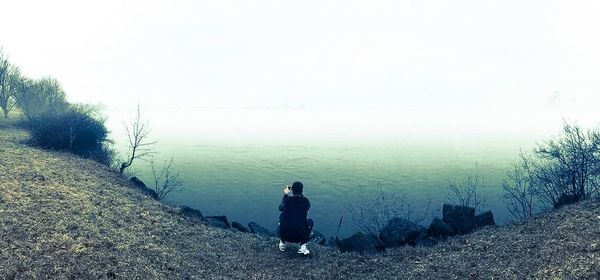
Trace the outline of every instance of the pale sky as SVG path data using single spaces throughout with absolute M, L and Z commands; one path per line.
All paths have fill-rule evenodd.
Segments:
M 134 106 L 139 102 L 146 106 L 188 106 L 246 108 L 302 108 L 320 110 L 351 110 L 432 111 L 441 110 L 458 111 L 491 110 L 495 112 L 550 110 L 558 108 L 565 112 L 593 112 L 600 121 L 600 35 L 600 1 L 591 0 L 573 1 L 483 1 L 185 1 L 39 1 L 19 0 L 1 4 L 0 42 L 11 61 L 30 77 L 52 76 L 59 79 L 71 100 L 105 104 L 109 106 Z

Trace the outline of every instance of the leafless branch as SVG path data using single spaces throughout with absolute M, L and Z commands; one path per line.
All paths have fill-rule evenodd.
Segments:
M 484 177 L 479 174 L 479 169 L 476 163 L 475 168 L 475 173 L 471 176 L 467 176 L 465 180 L 461 183 L 453 182 L 449 182 L 448 187 L 447 199 L 451 203 L 457 205 L 471 207 L 475 208 L 479 213 L 486 204 L 486 186 Z
M 154 189 L 156 193 L 159 200 L 161 200 L 165 197 L 170 193 L 174 191 L 183 184 L 183 181 L 179 178 L 180 174 L 173 171 L 173 163 L 174 161 L 172 157 L 168 162 L 165 161 L 159 171 L 157 168 L 156 169 L 155 160 L 151 160 L 151 166 L 154 182 Z
M 571 124 L 565 121 L 562 134 L 541 144 L 534 150 L 535 159 L 530 170 L 533 178 L 536 195 L 548 206 L 559 207 L 564 204 L 587 198 L 598 193 L 598 183 L 600 179 L 600 132 L 596 130 L 584 130 L 576 124 Z
M 379 238 L 379 234 L 391 219 L 396 217 L 404 219 L 411 220 L 413 215 L 413 209 L 407 200 L 406 194 L 401 192 L 386 193 L 380 185 L 375 193 L 368 193 L 365 186 L 359 186 L 359 195 L 360 199 L 354 203 L 349 203 L 348 209 L 356 225 L 363 233 Z
M 5 118 L 7 118 L 10 111 L 14 108 L 15 104 L 14 98 L 12 95 L 12 76 L 14 75 L 16 67 L 10 64 L 8 60 L 4 54 L 2 49 L 0 47 L 0 107 L 2 110 Z
M 531 176 L 530 168 L 532 159 L 528 156 L 522 153 L 521 153 L 519 162 L 515 163 L 507 173 L 507 179 L 503 181 L 502 187 L 503 191 L 502 197 L 506 208 L 513 217 L 517 219 L 527 219 L 532 217 L 535 211 L 534 204 L 536 197 L 532 182 L 534 180 Z
M 128 139 L 128 157 L 125 162 L 121 163 L 119 171 L 123 175 L 124 170 L 130 166 L 137 159 L 144 160 L 155 154 L 154 149 L 155 141 L 149 141 L 148 139 L 151 131 L 147 121 L 142 121 L 141 116 L 141 110 L 139 104 L 138 104 L 135 117 L 129 124 L 125 124 L 125 127 Z

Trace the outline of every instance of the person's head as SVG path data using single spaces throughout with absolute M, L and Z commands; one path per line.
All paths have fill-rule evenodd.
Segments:
M 303 191 L 303 184 L 301 182 L 297 181 L 292 184 L 292 191 L 294 195 L 302 195 Z

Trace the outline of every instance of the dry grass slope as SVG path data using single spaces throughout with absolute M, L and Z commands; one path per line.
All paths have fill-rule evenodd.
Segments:
M 349 279 L 471 279 L 576 278 L 600 278 L 600 200 L 589 201 L 522 223 L 496 228 L 487 228 L 470 235 L 455 238 L 432 249 L 416 248 L 399 248 L 377 255 L 342 254 L 330 248 L 312 246 L 314 254 L 307 258 L 295 256 L 292 248 L 282 255 L 276 248 L 276 240 L 208 227 L 180 216 L 170 208 L 146 197 L 131 187 L 128 182 L 107 167 L 63 153 L 39 150 L 22 144 L 28 133 L 6 124 L 0 124 L 0 279 L 113 279 Z

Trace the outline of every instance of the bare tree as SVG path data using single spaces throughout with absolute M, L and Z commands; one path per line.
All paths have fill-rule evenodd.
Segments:
M 44 103 L 43 112 L 45 114 L 56 114 L 63 113 L 70 106 L 66 100 L 66 95 L 62 87 L 57 79 L 50 77 L 46 77 L 39 80 L 34 83 L 37 93 L 40 94 Z
M 3 111 L 4 117 L 7 118 L 10 111 L 14 108 L 15 104 L 14 100 L 11 93 L 11 75 L 14 71 L 15 67 L 10 64 L 8 60 L 4 54 L 2 49 L 0 47 L 0 107 Z
M 50 114 L 54 114 L 54 115 L 65 112 L 70 107 L 66 99 L 66 95 L 59 83 L 56 79 L 49 77 L 42 78 L 41 80 L 32 80 L 21 76 L 16 71 L 15 78 L 11 81 L 11 85 L 15 87 L 12 92 L 13 96 L 16 100 L 17 104 L 23 112 L 26 117 L 31 120 L 43 115 Z
M 13 109 L 17 107 L 17 103 L 16 99 L 18 87 L 18 84 L 21 78 L 21 74 L 20 70 L 17 66 L 11 65 L 8 75 L 7 87 L 8 93 L 8 97 L 6 97 L 6 101 L 1 101 L 6 107 L 5 113 L 5 117 L 8 118 L 8 115 Z
M 154 153 L 154 145 L 157 141 L 149 141 L 149 135 L 151 131 L 147 121 L 142 121 L 141 116 L 141 110 L 139 104 L 138 104 L 135 117 L 129 124 L 125 124 L 128 140 L 128 156 L 124 163 L 123 161 L 119 168 L 120 174 L 123 174 L 124 170 L 130 166 L 131 166 L 134 160 L 138 159 L 142 160 L 153 155 Z
M 480 212 L 486 203 L 486 196 L 485 192 L 486 186 L 484 177 L 479 174 L 479 169 L 476 163 L 475 168 L 475 172 L 472 176 L 467 176 L 465 180 L 461 183 L 453 182 L 449 182 L 447 191 L 447 198 L 450 203 L 457 205 L 476 208 L 475 209 Z
M 412 220 L 413 214 L 413 209 L 407 200 L 406 194 L 401 192 L 386 193 L 380 185 L 375 193 L 367 193 L 365 186 L 359 186 L 359 196 L 360 200 L 355 203 L 350 203 L 347 208 L 351 214 L 354 221 L 357 226 L 362 232 L 378 239 L 379 235 L 391 219 L 396 217 L 408 220 Z
M 165 161 L 159 171 L 157 168 L 154 160 L 151 160 L 151 166 L 154 182 L 154 191 L 156 192 L 158 200 L 161 200 L 165 197 L 170 193 L 174 191 L 179 187 L 183 185 L 183 181 L 179 178 L 180 174 L 173 171 L 173 163 L 174 161 L 172 157 L 169 161 Z
M 521 153 L 519 162 L 514 163 L 510 170 L 507 173 L 507 179 L 503 181 L 502 185 L 503 193 L 502 197 L 507 210 L 508 210 L 515 219 L 527 219 L 533 216 L 534 212 L 534 202 L 536 198 L 535 190 L 532 183 L 534 178 L 531 178 L 531 157 Z
M 11 83 L 13 91 L 12 90 L 12 95 L 15 99 L 17 106 L 20 108 L 24 115 L 28 120 L 32 120 L 34 113 L 35 115 L 36 108 L 40 107 L 38 100 L 35 96 L 35 91 L 33 85 L 34 81 L 26 77 L 22 76 L 20 74 L 13 76 Z

